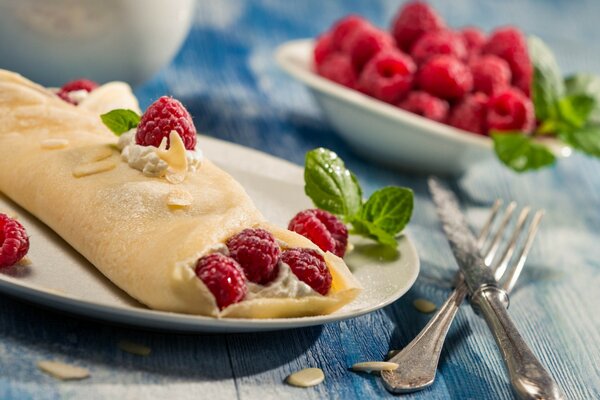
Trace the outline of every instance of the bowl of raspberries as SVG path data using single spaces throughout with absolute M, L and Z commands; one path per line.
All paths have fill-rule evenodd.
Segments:
M 530 133 L 536 128 L 536 117 L 531 95 L 533 72 L 525 35 L 516 27 L 500 27 L 488 34 L 475 27 L 453 29 L 427 4 L 417 1 L 405 4 L 394 17 L 389 29 L 380 29 L 359 15 L 349 15 L 342 18 L 316 39 L 297 40 L 286 43 L 277 50 L 276 59 L 284 70 L 308 86 L 330 124 L 359 152 L 376 161 L 417 171 L 459 176 L 474 163 L 494 156 L 490 132 L 511 132 Z

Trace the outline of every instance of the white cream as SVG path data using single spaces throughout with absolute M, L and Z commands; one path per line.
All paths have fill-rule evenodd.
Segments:
M 83 90 L 74 90 L 67 93 L 67 97 L 76 105 L 80 103 L 84 100 L 89 96 L 89 92 L 85 90 L 81 89 Z
M 121 151 L 121 158 L 128 163 L 129 166 L 142 172 L 144 175 L 152 177 L 160 177 L 165 175 L 169 167 L 168 163 L 159 157 L 157 153 L 158 148 L 154 146 L 143 146 L 136 144 L 135 140 L 136 132 L 135 128 L 122 134 L 119 138 L 118 147 Z M 187 168 L 188 172 L 194 172 L 200 167 L 203 157 L 203 152 L 198 148 L 194 150 L 186 150 Z
M 297 278 L 287 263 L 280 262 L 278 263 L 279 269 L 278 275 L 274 281 L 265 286 L 249 282 L 248 283 L 248 292 L 245 299 L 247 300 L 261 298 L 300 298 L 310 296 L 321 296 L 309 286 Z

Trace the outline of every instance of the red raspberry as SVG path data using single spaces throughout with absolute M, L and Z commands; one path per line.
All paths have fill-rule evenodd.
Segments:
M 348 231 L 346 226 L 338 218 L 326 211 L 319 209 L 310 209 L 299 212 L 289 223 L 288 229 L 308 238 L 319 247 L 322 251 L 329 251 L 338 256 L 343 257 L 347 247 L 348 239 Z
M 508 63 L 499 57 L 491 55 L 484 55 L 473 60 L 470 64 L 473 81 L 474 91 L 479 91 L 489 95 L 491 95 L 510 86 L 511 78 L 511 72 Z
M 84 90 L 88 92 L 91 92 L 99 86 L 96 82 L 86 79 L 77 79 L 67 83 L 61 87 L 57 94 L 63 100 L 72 104 L 77 104 L 70 98 L 69 93 L 75 91 Z
M 360 75 L 358 85 L 361 91 L 378 99 L 390 103 L 395 103 L 401 100 L 411 89 L 416 68 L 410 57 L 406 56 L 396 49 L 388 49 L 380 52 L 369 61 Z
M 357 72 L 360 72 L 367 62 L 380 51 L 384 49 L 393 48 L 394 46 L 393 40 L 389 34 L 379 29 L 369 25 L 365 25 L 354 32 L 348 40 L 348 44 L 346 52 L 350 55 L 354 67 Z
M 245 229 L 229 239 L 226 243 L 231 257 L 239 263 L 249 281 L 260 284 L 267 284 L 276 278 L 278 272 L 277 263 L 281 251 L 272 234 L 264 229 Z
M 464 41 L 466 45 L 469 56 L 471 56 L 479 54 L 486 41 L 486 37 L 484 33 L 480 29 L 473 27 L 464 27 L 460 32 Z
M 445 28 L 445 24 L 441 17 L 428 5 L 422 2 L 417 1 L 405 4 L 394 19 L 392 27 L 392 34 L 395 39 L 397 44 L 400 49 L 406 52 L 410 52 L 414 43 L 425 33 L 440 30 Z
M 504 27 L 494 31 L 483 48 L 481 53 L 495 55 L 507 61 L 511 69 L 513 85 L 520 89 L 528 96 L 530 95 L 533 73 L 533 69 L 528 50 L 526 39 L 522 32 L 516 28 L 512 27 Z
M 353 89 L 356 88 L 357 82 L 357 76 L 349 56 L 342 53 L 334 53 L 327 57 L 321 64 L 317 66 L 317 70 L 318 74 L 330 80 Z
M 179 101 L 171 97 L 166 96 L 162 96 L 148 107 L 142 117 L 137 129 L 136 139 L 136 143 L 143 146 L 152 146 L 159 147 L 163 138 L 167 137 L 167 149 L 170 145 L 169 136 L 170 132 L 174 130 L 179 134 L 182 139 L 186 149 L 190 150 L 194 150 L 196 143 L 196 129 L 189 113 Z
M 335 52 L 332 43 L 332 38 L 331 34 L 322 34 L 316 41 L 315 46 L 313 50 L 313 54 L 314 64 L 317 69 L 331 54 Z
M 509 131 L 516 130 L 528 133 L 533 130 L 535 123 L 534 107 L 530 99 L 525 96 L 522 92 L 514 88 L 510 88 L 491 97 L 488 103 L 487 123 L 489 130 Z
M 219 309 L 223 309 L 231 304 L 241 301 L 246 295 L 247 289 L 245 278 L 243 273 L 239 265 L 235 260 L 220 253 L 213 253 L 198 260 L 195 270 L 197 277 L 203 281 L 215 298 Z
M 442 99 L 433 96 L 423 91 L 414 91 L 409 93 L 408 97 L 397 106 L 400 108 L 438 122 L 443 122 L 447 119 L 449 108 L 448 102 Z
M 293 273 L 302 281 L 308 285 L 314 290 L 322 295 L 326 295 L 329 291 L 331 287 L 332 277 L 322 256 L 316 250 L 301 248 L 297 248 L 284 251 L 281 257 L 281 261 L 289 265 Z
M 465 42 L 461 36 L 449 30 L 440 30 L 429 32 L 422 35 L 414 44 L 411 51 L 411 55 L 417 64 L 422 64 L 434 56 L 445 54 L 453 56 L 461 60 L 466 60 L 467 56 L 467 50 Z
M 473 81 L 471 73 L 468 67 L 460 61 L 454 57 L 446 55 L 441 55 L 431 59 L 424 64 L 418 74 L 418 83 L 421 89 L 437 97 L 451 100 L 455 99 L 459 99 L 472 90 L 473 85 Z
M 483 93 L 479 92 L 477 93 L 467 94 L 463 99 L 463 100 L 453 107 L 448 121 L 449 125 L 467 131 L 484 135 L 487 133 L 487 121 L 486 123 L 487 110 L 488 96 Z
M 29 249 L 29 239 L 25 229 L 18 221 L 0 213 L 0 269 L 6 267 L 12 266 L 21 260 L 27 253 Z
M 333 46 L 336 50 L 343 51 L 348 48 L 352 35 L 358 30 L 366 27 L 370 25 L 369 22 L 362 17 L 354 14 L 350 14 L 336 22 L 330 30 L 330 34 L 332 37 L 332 42 Z

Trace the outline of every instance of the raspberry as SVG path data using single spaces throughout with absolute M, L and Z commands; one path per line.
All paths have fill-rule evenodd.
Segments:
M 511 78 L 511 72 L 508 63 L 499 57 L 491 55 L 485 55 L 475 59 L 470 63 L 471 71 L 473 78 L 473 83 L 474 91 L 479 91 L 489 95 L 493 94 L 510 86 Z
M 27 253 L 29 249 L 29 239 L 25 229 L 18 221 L 0 213 L 0 268 L 8 267 L 13 265 L 20 261 Z
M 472 89 L 473 83 L 471 72 L 467 66 L 454 57 L 446 55 L 442 55 L 433 58 L 425 63 L 419 72 L 417 79 L 421 89 L 437 97 L 451 100 L 461 98 Z
M 333 53 L 328 57 L 319 65 L 317 67 L 318 74 L 335 82 L 353 89 L 356 88 L 357 82 L 357 76 L 349 56 L 341 53 Z
M 319 247 L 322 251 L 329 251 L 338 256 L 343 258 L 348 242 L 348 232 L 347 228 L 338 218 L 326 211 L 318 209 L 309 209 L 300 212 L 289 222 L 288 229 L 308 238 Z
M 451 55 L 461 60 L 466 60 L 467 56 L 467 50 L 465 42 L 461 36 L 449 30 L 439 30 L 437 31 L 429 32 L 422 35 L 414 44 L 411 51 L 411 55 L 417 64 L 422 64 L 432 57 L 435 56 L 444 54 Z
M 333 47 L 331 34 L 324 34 L 319 37 L 316 41 L 315 46 L 313 52 L 313 56 L 314 64 L 317 69 L 328 57 L 330 55 L 335 51 Z
M 415 65 L 409 57 L 394 49 L 390 49 L 381 51 L 369 61 L 360 75 L 358 85 L 361 91 L 378 99 L 390 103 L 395 103 L 402 99 L 408 92 L 411 88 L 413 81 L 415 69 Z
M 332 277 L 322 256 L 316 250 L 301 248 L 297 248 L 284 251 L 281 257 L 281 261 L 289 265 L 292 271 L 298 278 L 309 286 L 314 290 L 322 295 L 326 295 L 331 287 Z
M 280 249 L 271 233 L 263 229 L 245 229 L 229 239 L 226 243 L 231 257 L 239 263 L 249 281 L 260 284 L 266 284 L 272 281 L 276 277 L 278 272 L 277 263 L 280 253 Z
M 72 104 L 77 104 L 69 95 L 70 92 L 83 90 L 87 92 L 91 92 L 99 86 L 96 82 L 86 79 L 76 79 L 78 80 L 71 81 L 67 83 L 61 87 L 57 94 L 61 99 Z
M 449 125 L 467 131 L 484 135 L 487 133 L 486 119 L 487 111 L 488 96 L 480 92 L 471 94 L 467 94 L 462 101 L 453 107 L 448 121 Z
M 169 135 L 171 131 L 175 130 L 181 137 L 186 149 L 193 150 L 196 144 L 196 129 L 190 115 L 183 105 L 177 100 L 171 97 L 162 96 L 148 107 L 142 117 L 137 129 L 136 139 L 136 143 L 143 146 L 152 146 L 159 147 L 163 138 L 167 138 L 167 148 L 170 146 Z
M 428 5 L 422 2 L 416 1 L 407 4 L 402 8 L 394 19 L 392 26 L 392 35 L 396 41 L 398 47 L 405 52 L 410 52 L 414 43 L 425 33 L 440 30 L 445 28 L 445 24 L 441 17 Z
M 348 46 L 352 36 L 357 30 L 364 28 L 370 25 L 369 22 L 360 16 L 354 14 L 350 14 L 336 22 L 330 30 L 330 34 L 332 38 L 332 46 L 337 50 L 344 51 Z
M 346 51 L 350 56 L 354 67 L 357 72 L 360 72 L 366 63 L 381 50 L 394 47 L 393 40 L 387 33 L 377 28 L 367 25 L 356 30 L 348 40 L 347 50 Z
M 484 33 L 480 29 L 473 27 L 464 27 L 460 32 L 467 48 L 469 56 L 471 56 L 479 54 L 486 41 L 486 37 Z
M 244 275 L 239 265 L 235 260 L 220 253 L 213 253 L 198 260 L 195 270 L 197 277 L 203 281 L 215 298 L 219 309 L 223 309 L 231 304 L 236 303 L 242 300 L 246 294 L 247 288 Z
M 488 104 L 487 123 L 490 130 L 508 131 L 515 130 L 521 131 L 527 133 L 531 132 L 535 124 L 534 108 L 530 99 L 517 89 L 510 88 L 490 98 Z
M 512 84 L 523 91 L 529 97 L 531 89 L 533 70 L 532 64 L 529 56 L 527 44 L 525 37 L 521 31 L 513 27 L 505 27 L 494 31 L 483 48 L 481 53 L 495 55 L 507 61 L 510 67 L 512 75 Z
M 448 116 L 449 106 L 447 101 L 433 96 L 423 91 L 414 91 L 409 94 L 407 98 L 398 105 L 400 108 L 438 122 L 444 122 Z

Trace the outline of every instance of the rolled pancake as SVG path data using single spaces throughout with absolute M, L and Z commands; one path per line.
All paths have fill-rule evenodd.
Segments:
M 309 240 L 293 232 L 273 226 L 266 221 L 238 182 L 206 159 L 197 171 L 188 174 L 182 183 L 175 185 L 162 178 L 147 177 L 124 162 L 115 146 L 117 139 L 101 122 L 97 114 L 64 102 L 47 90 L 14 73 L 0 70 L 0 190 L 50 227 L 94 265 L 115 284 L 133 297 L 153 309 L 218 317 L 271 318 L 305 316 L 331 313 L 356 297 L 362 288 L 342 260 L 331 253 L 323 253 Z M 243 229 L 251 227 L 261 227 L 270 231 L 286 247 L 313 248 L 322 253 L 333 278 L 332 287 L 326 296 L 317 295 L 300 298 L 264 298 L 242 301 L 219 311 L 213 296 L 201 280 L 196 277 L 193 268 L 198 258 Z M 166 199 L 173 190 L 189 192 L 192 202 L 188 207 L 175 210 L 167 206 Z M 69 142 L 65 147 L 51 150 L 43 146 L 50 138 Z M 89 165 L 96 173 L 75 177 L 74 172 Z

